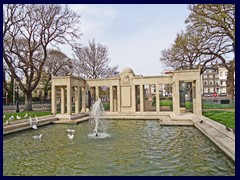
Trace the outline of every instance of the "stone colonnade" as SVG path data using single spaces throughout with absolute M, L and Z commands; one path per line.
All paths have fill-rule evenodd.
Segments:
M 81 109 L 82 113 L 86 111 L 86 93 L 85 88 L 86 90 L 85 84 L 85 80 L 69 76 L 63 76 L 61 77 L 53 77 L 52 80 L 52 101 L 51 105 L 52 113 L 55 114 L 57 113 L 57 88 L 59 88 L 61 93 L 60 94 L 60 103 L 61 101 L 60 110 L 61 114 L 65 114 L 71 115 L 72 113 L 72 103 L 73 97 L 74 95 L 75 105 L 75 113 L 79 113 L 80 111 L 80 94 L 82 95 L 81 100 L 82 98 L 81 105 L 82 103 Z M 65 105 L 67 105 L 66 107 L 65 109 Z
M 118 77 L 111 78 L 105 79 L 96 79 L 86 80 L 69 76 L 57 77 L 52 77 L 52 113 L 56 115 L 56 88 L 61 88 L 61 114 L 72 115 L 72 109 L 73 93 L 74 91 L 75 109 L 75 113 L 79 113 L 80 105 L 80 93 L 81 95 L 81 112 L 86 112 L 87 108 L 87 99 L 90 98 L 86 95 L 90 88 L 95 88 L 94 93 L 95 99 L 99 99 L 99 87 L 104 86 L 109 87 L 110 95 L 109 94 L 110 102 L 110 112 L 141 113 L 145 113 L 144 104 L 144 99 L 145 93 L 144 84 L 155 85 L 157 91 L 155 92 L 159 92 L 159 84 L 172 84 L 172 90 L 173 112 L 176 115 L 180 115 L 179 85 L 180 81 L 191 82 L 192 84 L 193 112 L 193 113 L 198 114 L 202 113 L 201 97 L 200 74 L 200 70 L 189 70 L 173 71 L 171 75 L 165 76 L 150 76 L 144 77 L 141 75 L 135 75 L 131 68 L 125 68 Z M 153 113 L 160 113 L 160 106 L 159 93 L 156 93 L 156 112 L 150 112 Z M 140 101 L 140 107 L 138 111 L 137 105 L 137 101 L 138 97 Z M 67 109 L 64 108 L 67 103 Z

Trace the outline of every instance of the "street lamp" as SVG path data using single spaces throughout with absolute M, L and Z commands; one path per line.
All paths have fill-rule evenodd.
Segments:
M 16 84 L 17 93 L 16 98 L 16 112 L 19 112 L 19 92 L 18 89 L 19 91 L 19 86 L 17 82 Z

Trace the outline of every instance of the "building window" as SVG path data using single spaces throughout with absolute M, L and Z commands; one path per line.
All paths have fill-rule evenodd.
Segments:
M 209 75 L 209 78 L 213 78 L 213 75 Z
M 205 87 L 204 89 L 204 93 L 208 93 L 208 88 Z
M 215 80 L 215 85 L 219 85 L 219 80 Z
M 211 94 L 212 93 L 214 92 L 214 88 L 212 87 L 209 88 Z
M 227 70 L 225 73 L 225 76 L 229 75 L 228 74 Z
M 213 85 L 213 80 L 209 80 L 209 85 Z
M 220 76 L 222 76 L 222 70 L 220 73 Z
M 204 85 L 208 85 L 208 81 L 206 80 L 204 80 Z
M 203 78 L 207 79 L 205 78 L 209 77 L 207 75 L 203 75 Z

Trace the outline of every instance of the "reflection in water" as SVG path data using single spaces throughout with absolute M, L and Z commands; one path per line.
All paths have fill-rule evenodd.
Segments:
M 201 175 L 235 175 L 235 163 L 230 159 L 217 147 L 200 132 L 195 127 L 173 126 L 160 126 L 158 121 L 130 120 L 108 120 L 108 138 L 92 138 L 88 136 L 92 130 L 89 126 L 87 122 L 76 125 L 50 125 L 41 127 L 37 130 L 29 130 L 4 136 L 3 175 L 102 175 L 143 175 L 154 176 Z M 73 141 L 68 139 L 66 129 L 75 129 Z M 37 134 L 43 134 L 41 141 L 31 138 Z

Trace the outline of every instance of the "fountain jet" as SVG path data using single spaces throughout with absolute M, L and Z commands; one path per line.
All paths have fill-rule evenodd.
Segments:
M 109 137 L 111 136 L 106 133 L 106 125 L 104 120 L 99 118 L 101 117 L 101 116 L 104 112 L 104 108 L 100 98 L 93 104 L 93 105 L 92 109 L 90 113 L 91 116 L 90 123 L 93 127 L 93 134 L 89 134 L 88 136 L 90 137 L 101 138 Z
M 102 104 L 100 97 L 93 105 L 91 113 L 91 115 L 94 121 L 94 130 L 96 134 L 96 136 L 98 136 L 99 124 L 100 117 L 102 114 L 104 110 L 104 108 Z

